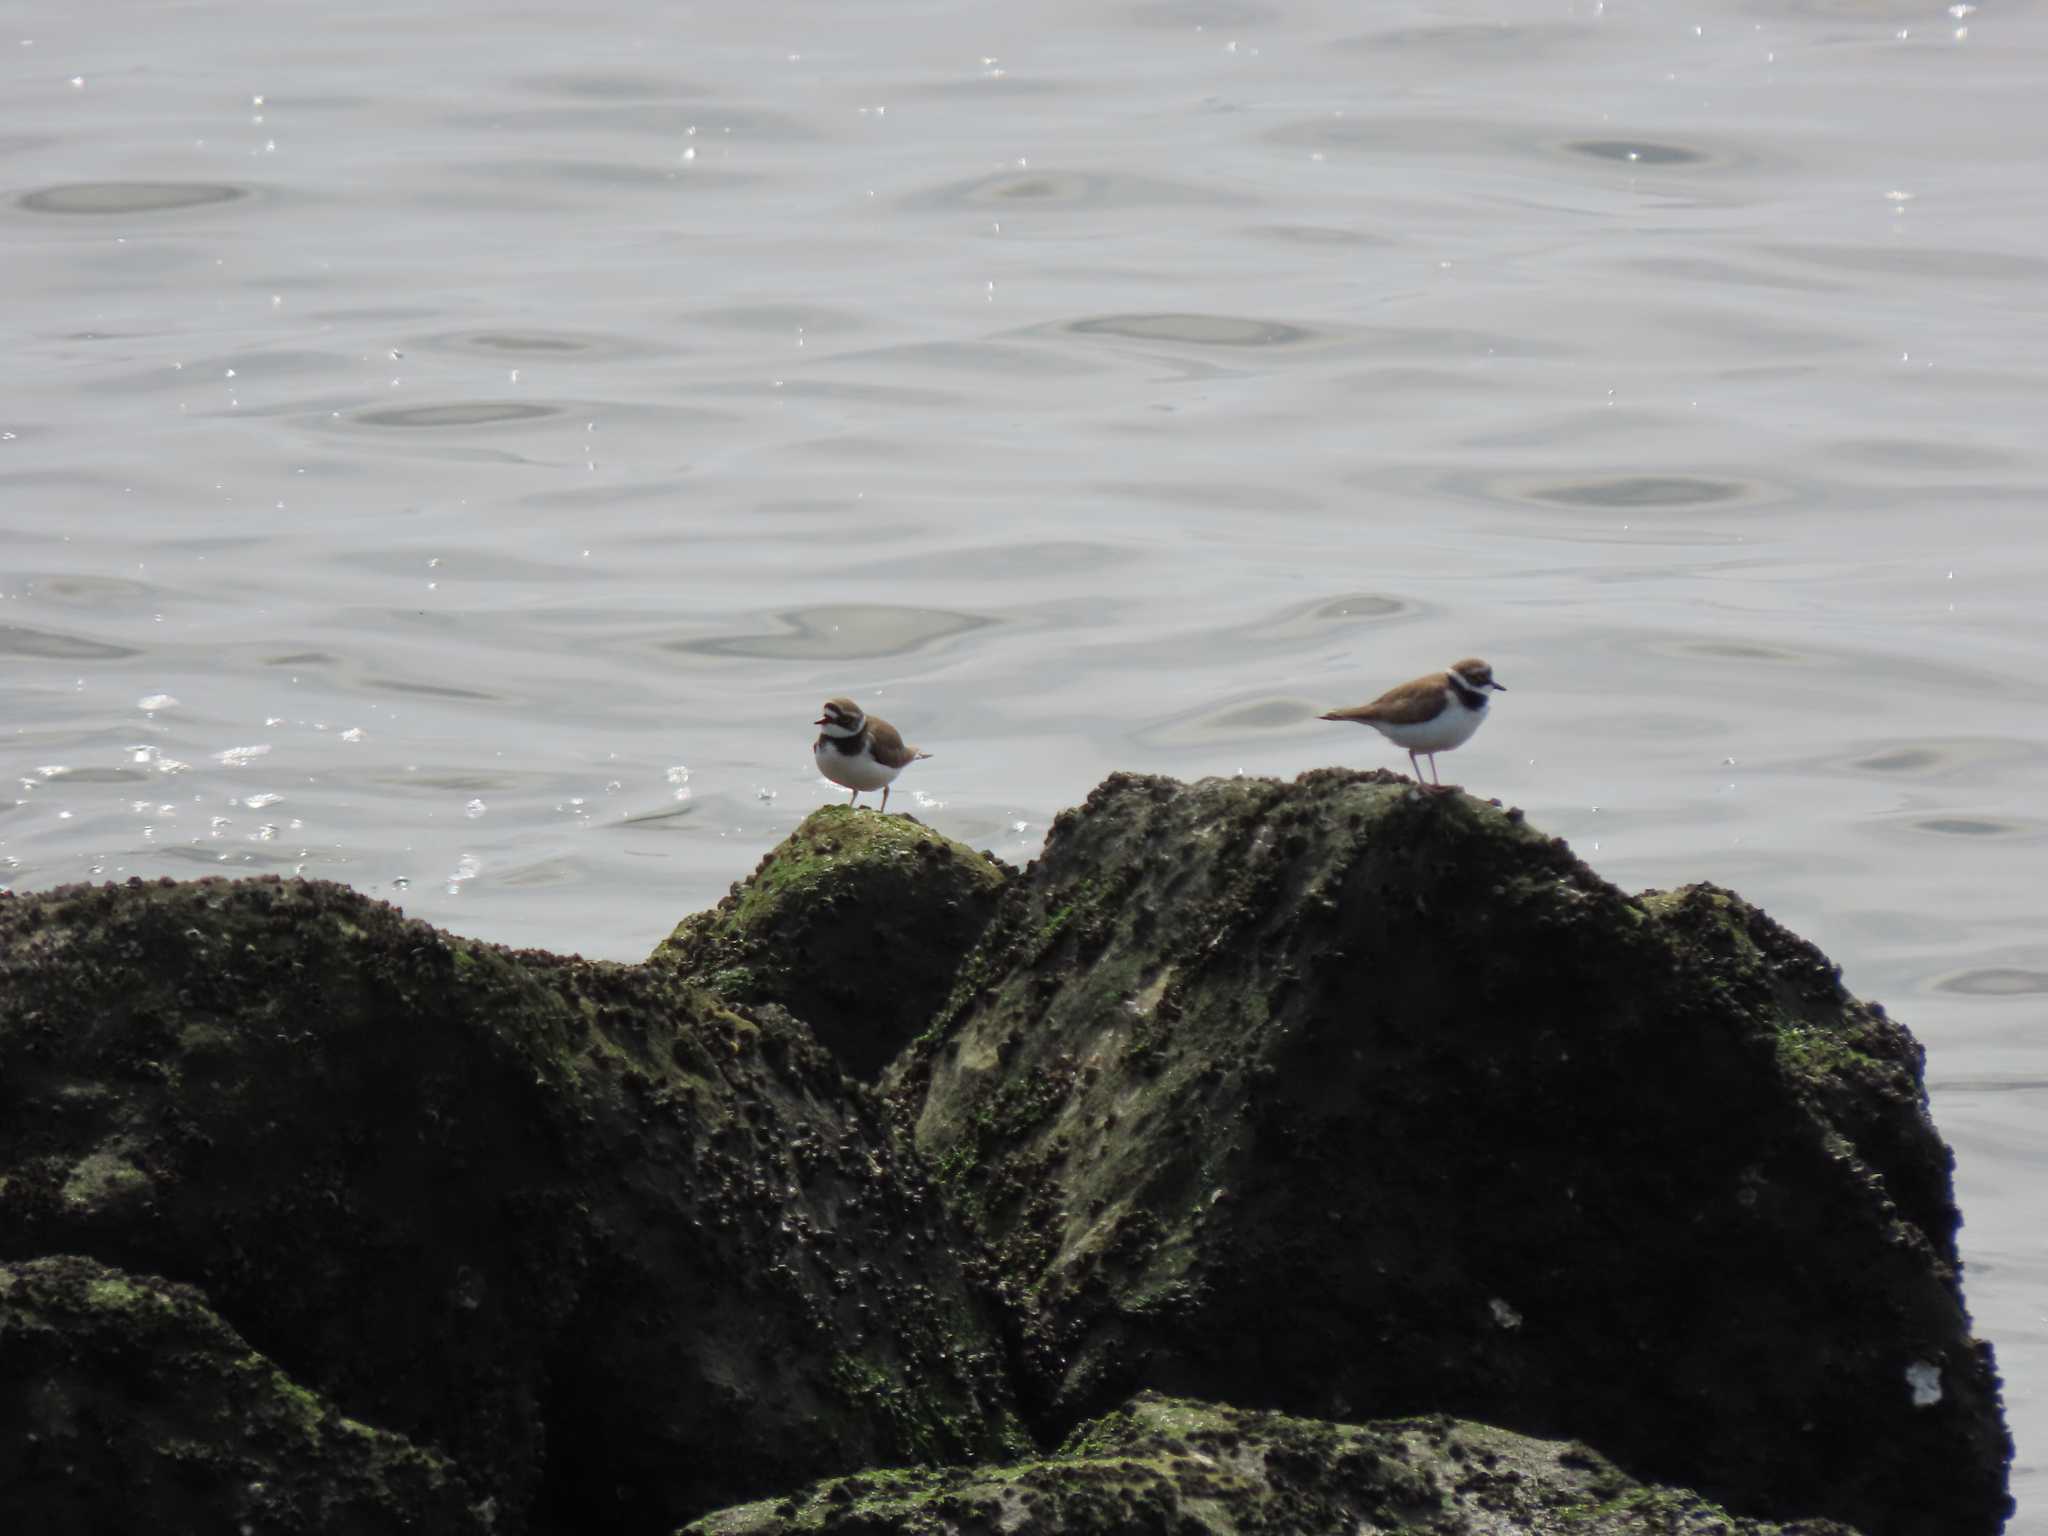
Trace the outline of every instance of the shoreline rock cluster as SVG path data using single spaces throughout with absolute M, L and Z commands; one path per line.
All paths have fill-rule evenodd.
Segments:
M 141 882 L 0 899 L 0 1508 L 10 1528 L 448 1529 L 507 1533 L 1434 1530 L 1679 1531 L 1993 1536 L 2006 1516 L 2007 1437 L 1990 1347 L 1973 1338 L 1961 1288 L 1949 1154 L 1928 1118 L 1919 1048 L 1902 1026 L 1846 993 L 1827 958 L 1724 890 L 1622 894 L 1512 812 L 1376 774 L 1323 770 L 1290 782 L 1114 777 L 1056 823 L 1041 858 L 1019 873 L 900 816 L 817 811 L 729 896 L 631 967 L 476 943 L 325 882 Z

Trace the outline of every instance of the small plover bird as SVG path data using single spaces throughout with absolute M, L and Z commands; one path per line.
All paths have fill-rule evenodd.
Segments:
M 1419 786 L 1440 792 L 1444 790 L 1439 773 L 1433 785 L 1423 780 L 1417 755 L 1428 756 L 1434 774 L 1436 753 L 1459 747 L 1475 733 L 1489 711 L 1488 691 L 1507 691 L 1493 679 L 1491 667 L 1480 659 L 1468 658 L 1455 663 L 1446 671 L 1421 677 L 1391 689 L 1370 703 L 1321 715 L 1321 719 L 1366 724 L 1409 752 Z
M 830 781 L 853 791 L 848 805 L 857 804 L 859 793 L 881 789 L 881 808 L 885 813 L 890 785 L 908 764 L 932 755 L 905 743 L 897 729 L 882 719 L 865 714 L 859 705 L 844 697 L 827 700 L 816 723 L 823 729 L 814 746 L 814 758 L 819 772 Z

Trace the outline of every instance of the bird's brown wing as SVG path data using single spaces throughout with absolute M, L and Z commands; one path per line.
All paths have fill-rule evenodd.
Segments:
M 1324 714 L 1319 718 L 1368 724 L 1379 723 L 1401 725 L 1421 723 L 1434 717 L 1441 707 L 1442 675 L 1433 674 L 1395 687 L 1370 703 Z
M 886 767 L 900 769 L 923 755 L 915 748 L 906 744 L 897 729 L 885 721 L 871 715 L 866 720 L 871 754 L 876 762 Z

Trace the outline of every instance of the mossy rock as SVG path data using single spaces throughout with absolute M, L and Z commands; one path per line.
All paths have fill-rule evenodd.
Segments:
M 316 1531 L 344 1536 L 423 1531 L 482 1535 L 492 1529 L 493 1505 L 439 1454 L 345 1417 L 332 1404 L 292 1380 L 211 1311 L 198 1291 L 73 1256 L 0 1264 L 0 1500 L 7 1529 L 18 1532 Z
M 1973 1339 L 1960 1288 L 1949 1155 L 1928 1118 L 1917 1047 L 1903 1028 L 1845 994 L 1826 959 L 1726 893 L 1630 898 L 1513 814 L 1462 795 L 1424 795 L 1396 776 L 1325 770 L 1288 782 L 1114 777 L 1056 822 L 1042 858 L 1008 887 L 942 1018 L 884 1084 L 1015 1311 L 1028 1403 L 1053 1434 L 1145 1387 L 1337 1419 L 1439 1410 L 1597 1445 L 1638 1474 L 1694 1488 L 1752 1517 L 1833 1516 L 1881 1536 L 1991 1536 L 2006 1514 L 2007 1439 L 1989 1347 Z
M 820 1483 L 784 1498 L 718 1512 L 688 1526 L 683 1536 L 1184 1536 L 1316 1536 L 1402 1532 L 1443 1536 L 1709 1536 L 1857 1536 L 1851 1528 L 1825 1519 L 1778 1524 L 1735 1517 L 1692 1492 L 1639 1483 L 1582 1444 L 1540 1440 L 1444 1416 L 1349 1426 L 1147 1394 L 1121 1411 L 1079 1428 L 1056 1456 L 1001 1466 L 883 1471 Z
M 999 1339 L 962 1275 L 948 1225 L 915 1159 L 897 1155 L 874 1107 L 805 1030 L 784 1017 L 738 1011 L 671 972 L 515 951 L 453 937 L 334 884 L 266 881 L 80 887 L 0 900 L 0 1260 L 67 1252 L 192 1284 L 259 1349 L 347 1415 L 445 1452 L 496 1495 L 498 1529 L 656 1531 L 735 1498 L 873 1462 L 993 1455 L 1021 1445 Z
M 1644 891 L 1637 900 L 1663 928 L 1692 978 L 1769 1026 L 1768 1038 L 1778 1060 L 1780 1081 L 1883 1177 L 1887 1194 L 1915 1229 L 1930 1236 L 1944 1265 L 1956 1266 L 1955 1234 L 1962 1220 L 1953 1198 L 1952 1161 L 1934 1133 L 1924 1087 L 1924 1053 L 1918 1042 L 1878 1004 L 1855 999 L 1842 985 L 1840 969 L 1826 955 L 1735 894 L 1701 882 L 1672 891 Z
M 855 1077 L 871 1079 L 929 1020 L 948 994 L 958 966 L 987 923 L 1007 870 L 990 855 L 975 852 L 904 816 L 834 805 L 814 812 L 713 910 L 685 919 L 654 952 L 650 962 L 689 974 L 725 998 L 744 1005 L 777 1004 L 804 1021 Z

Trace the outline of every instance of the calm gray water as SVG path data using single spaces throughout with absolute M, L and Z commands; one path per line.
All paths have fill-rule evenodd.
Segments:
M 2048 15 L 2037 1 L 1837 0 L 1037 3 L 296 3 L 31 0 L 0 26 L 0 267 L 9 362 L 0 390 L 0 673 L 12 794 L 0 796 L 0 877 L 20 890 L 132 874 L 298 872 L 343 880 L 470 935 L 635 959 L 829 795 L 809 763 L 817 703 L 850 692 L 936 754 L 903 779 L 897 802 L 949 833 L 1027 859 L 1052 815 L 1112 770 L 1288 774 L 1329 762 L 1406 767 L 1370 734 L 1310 717 L 1472 652 L 1511 688 L 1448 774 L 1518 804 L 1624 886 L 1723 881 L 1821 944 L 1926 1042 L 1938 1122 L 1957 1150 L 1971 1303 L 2006 1368 L 2023 1532 L 2048 1533 L 2047 939 L 2042 919 L 2048 357 Z

